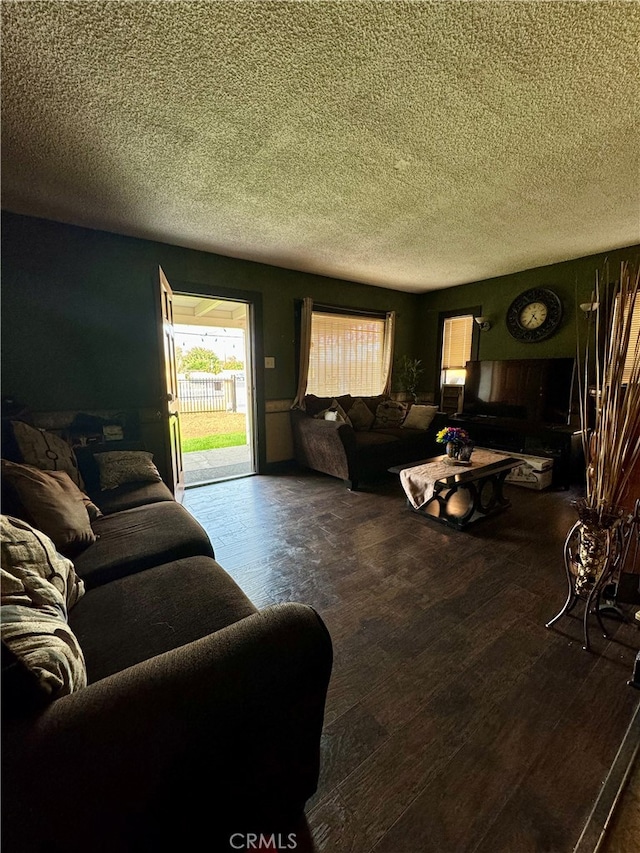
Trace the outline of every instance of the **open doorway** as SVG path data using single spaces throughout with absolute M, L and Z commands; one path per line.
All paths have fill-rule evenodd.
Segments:
M 243 302 L 174 292 L 173 302 L 175 347 L 185 488 L 252 474 L 256 472 L 254 441 L 253 407 L 251 397 L 251 306 Z

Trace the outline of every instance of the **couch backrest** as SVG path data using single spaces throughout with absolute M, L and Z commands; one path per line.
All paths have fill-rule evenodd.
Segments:
M 347 414 L 357 398 L 349 394 L 332 397 L 320 397 L 311 394 L 305 396 L 304 400 L 306 413 L 313 417 L 329 407 L 335 398 Z M 382 394 L 373 396 L 365 396 L 361 397 L 371 411 L 375 416 L 378 405 L 385 400 L 390 399 L 387 395 Z

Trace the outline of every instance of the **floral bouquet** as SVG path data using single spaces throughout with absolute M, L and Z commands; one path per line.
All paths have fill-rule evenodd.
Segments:
M 464 429 L 455 427 L 445 427 L 436 434 L 436 442 L 444 444 L 451 443 L 459 445 L 469 444 L 470 436 Z

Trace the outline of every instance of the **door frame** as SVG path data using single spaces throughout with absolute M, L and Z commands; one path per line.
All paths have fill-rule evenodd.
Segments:
M 266 467 L 266 429 L 264 375 L 264 355 L 263 332 L 263 305 L 261 292 L 237 289 L 204 284 L 173 277 L 167 275 L 175 294 L 199 296 L 203 298 L 220 299 L 246 303 L 249 320 L 247 332 L 247 341 L 252 353 L 251 376 L 247 375 L 247 380 L 252 382 L 253 454 L 257 474 L 265 473 Z

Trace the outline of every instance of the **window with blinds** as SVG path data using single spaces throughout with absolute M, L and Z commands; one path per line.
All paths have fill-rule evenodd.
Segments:
M 385 384 L 384 361 L 384 344 L 385 320 L 371 317 L 319 312 L 312 312 L 311 341 L 307 393 L 322 396 L 337 396 L 348 393 L 354 396 L 373 396 L 382 393 Z
M 442 376 L 442 384 L 464 384 L 466 362 L 471 359 L 473 328 L 473 315 L 461 315 L 447 318 L 443 322 L 442 354 L 441 360 Z
M 633 365 L 636 358 L 636 351 L 640 346 L 640 296 L 635 301 L 633 308 L 633 313 L 631 319 L 629 341 L 622 377 L 622 383 L 627 385 L 631 381 Z M 615 303 L 612 327 L 615 328 L 616 324 L 617 313 L 619 309 L 619 297 L 617 297 Z M 622 324 L 625 328 L 628 321 L 629 303 L 627 303 L 624 313 L 624 318 Z

